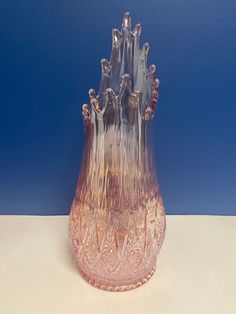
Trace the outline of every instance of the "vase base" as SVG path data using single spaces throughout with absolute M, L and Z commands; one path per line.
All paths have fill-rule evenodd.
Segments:
M 152 277 L 155 272 L 156 268 L 156 266 L 155 265 L 152 269 L 145 277 L 138 280 L 132 283 L 121 285 L 118 284 L 114 285 L 101 282 L 97 280 L 93 279 L 89 276 L 78 266 L 79 271 L 81 275 L 85 280 L 87 282 L 91 285 L 99 289 L 112 292 L 121 292 L 125 291 L 132 290 L 139 287 L 144 284 Z

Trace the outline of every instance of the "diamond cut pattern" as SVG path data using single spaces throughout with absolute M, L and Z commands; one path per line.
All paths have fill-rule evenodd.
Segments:
M 165 218 L 163 214 L 163 207 L 151 207 L 145 212 L 137 211 L 131 214 L 125 213 L 111 218 L 112 223 L 102 228 L 97 214 L 93 216 L 93 220 L 88 221 L 88 218 L 81 209 L 78 213 L 83 213 L 75 216 L 71 213 L 70 220 L 70 233 L 73 240 L 72 243 L 73 250 L 77 260 L 78 265 L 85 273 L 87 272 L 95 278 L 102 278 L 107 276 L 111 279 L 116 278 L 123 280 L 127 277 L 127 273 L 136 277 L 154 267 L 156 261 L 156 257 L 163 240 L 165 228 Z M 122 218 L 124 222 L 121 224 Z M 120 227 L 122 224 L 123 228 Z

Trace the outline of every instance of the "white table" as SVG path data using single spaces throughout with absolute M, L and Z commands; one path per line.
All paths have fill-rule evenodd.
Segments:
M 68 216 L 53 216 L 49 217 L 35 216 L 0 216 L 0 314 L 80 314 L 92 313 L 101 314 L 121 314 L 192 314 L 236 314 L 236 217 L 202 216 L 167 216 L 167 230 L 164 245 L 159 256 L 157 271 L 150 281 L 138 289 L 121 293 L 116 293 L 101 291 L 87 284 L 80 276 L 71 257 L 67 236 Z

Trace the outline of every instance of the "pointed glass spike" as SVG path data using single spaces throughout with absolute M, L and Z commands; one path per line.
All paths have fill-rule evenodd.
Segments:
M 125 29 L 130 30 L 131 28 L 131 17 L 129 12 L 126 12 L 124 15 L 123 19 L 122 28 L 122 29 L 127 30 Z

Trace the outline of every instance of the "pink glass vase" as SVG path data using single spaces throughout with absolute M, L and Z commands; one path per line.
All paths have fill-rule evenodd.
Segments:
M 129 13 L 125 13 L 121 32 L 114 28 L 112 34 L 112 51 L 110 61 L 101 59 L 102 75 L 98 97 L 93 89 L 89 90 L 90 105 L 84 104 L 82 108 L 85 127 L 86 142 L 76 191 L 71 210 L 69 222 L 69 232 L 73 251 L 78 268 L 82 276 L 91 284 L 98 288 L 111 291 L 123 291 L 135 288 L 143 284 L 151 277 L 155 270 L 157 256 L 163 241 L 165 232 L 165 214 L 157 180 L 155 166 L 149 138 L 149 124 L 153 116 L 158 95 L 158 89 L 159 81 L 154 79 L 155 65 L 146 68 L 148 50 L 149 46 L 145 43 L 141 50 L 139 46 L 141 27 L 139 23 L 131 32 L 131 19 Z

